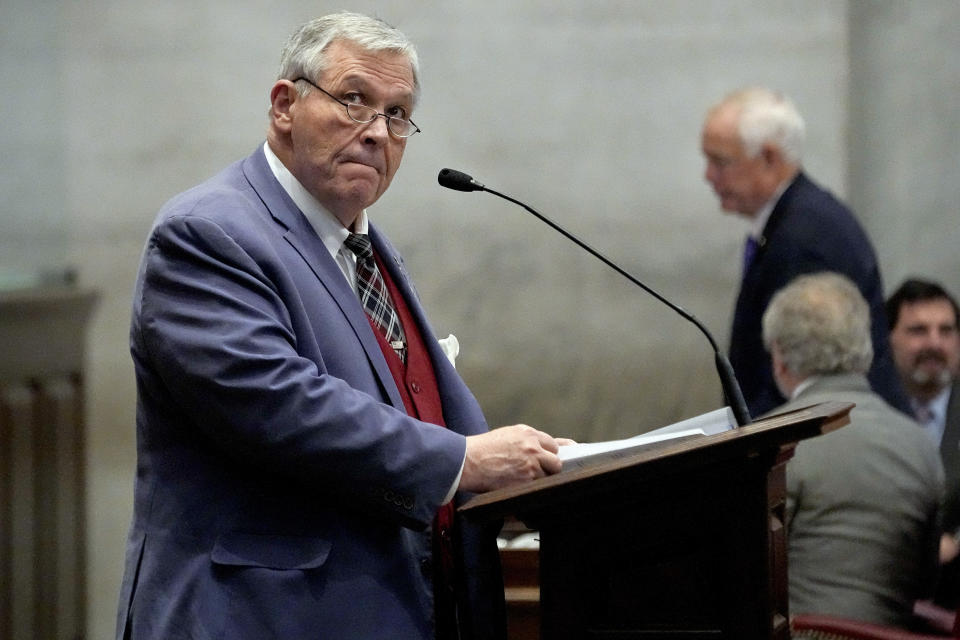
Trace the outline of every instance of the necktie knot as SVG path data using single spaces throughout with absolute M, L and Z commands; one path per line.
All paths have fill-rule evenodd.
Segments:
M 368 235 L 362 234 L 350 233 L 343 244 L 354 253 L 358 259 L 365 262 L 373 259 L 373 253 L 372 244 Z
M 919 422 L 924 425 L 932 423 L 936 419 L 936 415 L 933 409 L 928 405 L 918 403 L 915 406 L 915 413 Z

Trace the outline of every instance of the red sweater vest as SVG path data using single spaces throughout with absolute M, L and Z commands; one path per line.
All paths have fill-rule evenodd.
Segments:
M 442 404 L 433 366 L 419 329 L 404 299 L 378 255 L 374 256 L 404 330 L 407 350 L 405 363 L 399 358 L 375 323 L 370 322 L 399 391 L 408 415 L 425 422 L 445 427 L 442 410 Z M 437 638 L 449 637 L 449 631 L 455 628 L 455 568 L 453 544 L 453 523 L 454 507 L 452 501 L 439 509 L 433 524 L 434 585 Z

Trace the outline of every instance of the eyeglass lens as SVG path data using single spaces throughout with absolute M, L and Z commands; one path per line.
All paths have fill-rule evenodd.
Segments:
M 368 123 L 372 121 L 380 114 L 374 109 L 365 105 L 355 104 L 346 104 L 347 112 L 351 119 L 359 123 Z M 387 119 L 389 127 L 394 134 L 401 137 L 406 137 L 412 134 L 416 127 L 410 121 L 394 117 L 385 116 Z

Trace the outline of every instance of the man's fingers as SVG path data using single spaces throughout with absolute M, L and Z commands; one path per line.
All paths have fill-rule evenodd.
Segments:
M 541 469 L 546 473 L 543 475 L 551 475 L 560 472 L 562 468 L 562 463 L 558 456 L 552 453 L 541 454 L 539 458 Z
M 512 485 L 559 472 L 563 466 L 557 454 L 561 442 L 548 434 L 524 424 L 496 428 L 486 433 L 468 437 L 467 454 L 460 484 L 460 489 L 477 492 Z
M 539 441 L 539 445 L 545 450 L 555 454 L 559 449 L 559 445 L 556 439 L 544 432 L 535 429 L 535 432 Z

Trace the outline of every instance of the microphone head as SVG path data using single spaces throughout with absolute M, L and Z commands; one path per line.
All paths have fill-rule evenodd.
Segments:
M 455 190 L 468 192 L 485 189 L 484 185 L 476 181 L 470 176 L 462 172 L 444 167 L 438 174 L 438 181 L 441 186 Z

